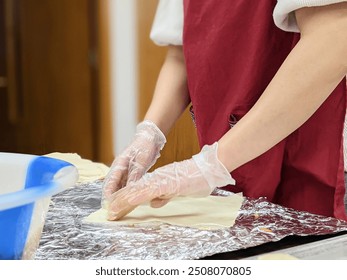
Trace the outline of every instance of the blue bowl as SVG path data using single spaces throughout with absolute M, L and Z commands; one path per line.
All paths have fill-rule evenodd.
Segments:
M 0 259 L 33 259 L 39 243 L 50 201 L 52 195 L 56 194 L 75 184 L 78 178 L 78 172 L 76 167 L 67 162 L 60 160 L 47 157 L 24 154 L 6 153 L 0 153 L 0 255 Z

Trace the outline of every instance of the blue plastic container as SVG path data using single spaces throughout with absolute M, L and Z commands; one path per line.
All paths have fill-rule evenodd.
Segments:
M 64 161 L 47 157 L 23 154 L 5 153 L 0 153 L 0 255 L 0 259 L 33 259 L 38 246 L 50 202 L 51 196 L 74 185 L 78 178 L 78 172 L 76 167 Z

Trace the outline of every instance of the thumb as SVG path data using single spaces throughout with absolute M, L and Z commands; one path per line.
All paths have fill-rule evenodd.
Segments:
M 153 199 L 150 203 L 150 206 L 153 208 L 160 208 L 166 205 L 170 200 L 171 199 L 165 199 L 155 198 L 157 199 Z
M 139 205 L 144 203 L 149 202 L 155 198 L 156 198 L 154 190 L 148 185 L 140 184 L 143 182 L 143 178 L 137 182 L 123 188 L 114 193 L 111 198 L 111 202 L 108 208 L 108 220 L 118 220 L 133 210 Z

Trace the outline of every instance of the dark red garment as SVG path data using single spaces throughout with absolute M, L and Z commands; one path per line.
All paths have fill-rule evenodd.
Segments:
M 248 1 L 242 0 L 203 0 L 184 0 L 184 22 L 183 45 L 187 68 L 189 88 L 200 145 L 211 144 L 218 140 L 230 129 L 231 125 L 247 113 L 263 92 L 299 38 L 298 34 L 282 31 L 274 25 L 272 14 L 277 1 L 269 0 Z M 235 170 L 232 175 L 237 182 L 237 186 L 228 186 L 229 191 L 242 192 L 249 197 L 265 197 L 272 202 L 299 210 L 346 219 L 343 200 L 345 190 L 344 181 L 342 136 L 344 119 L 346 108 L 346 84 L 342 81 L 327 100 L 307 122 L 291 135 L 264 154 Z

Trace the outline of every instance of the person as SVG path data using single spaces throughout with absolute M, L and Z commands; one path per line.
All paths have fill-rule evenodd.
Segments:
M 138 126 L 133 141 L 114 161 L 103 187 L 103 202 L 108 211 L 108 220 L 118 220 L 141 204 L 149 202 L 152 207 L 161 207 L 177 196 L 201 197 L 209 195 L 218 186 L 234 192 L 241 192 L 249 198 L 265 197 L 272 202 L 301 211 L 347 220 L 343 202 L 345 189 L 342 135 L 346 109 L 347 37 L 347 2 L 339 0 L 274 0 L 244 1 L 183 0 L 184 21 L 182 32 L 177 32 L 183 25 L 170 14 L 180 6 L 180 1 L 160 0 L 151 35 L 158 44 L 168 45 L 168 53 L 159 75 L 152 102 L 142 122 Z M 166 141 L 165 136 L 191 101 L 201 151 L 189 159 L 160 167 L 150 173 L 146 173 L 155 162 Z

